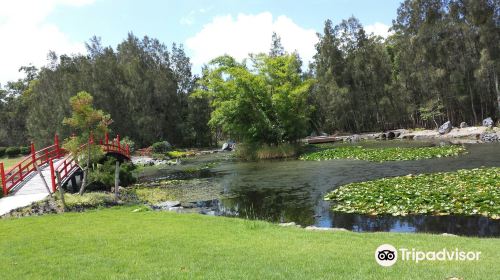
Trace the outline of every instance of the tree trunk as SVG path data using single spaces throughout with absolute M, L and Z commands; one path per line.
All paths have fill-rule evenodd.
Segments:
M 61 183 L 61 180 L 59 172 L 56 172 L 56 177 L 58 181 L 58 186 L 61 200 L 63 207 L 63 211 L 64 213 L 67 209 L 67 207 L 65 201 L 64 192 L 63 187 Z
M 498 115 L 500 118 L 500 95 L 499 84 L 498 77 L 496 73 L 494 73 L 495 90 L 496 91 L 498 111 Z
M 119 178 L 120 164 L 118 160 L 117 159 L 115 166 L 115 199 L 118 200 L 119 192 L 118 190 L 119 186 Z
M 84 170 L 84 176 L 82 181 L 82 185 L 79 192 L 79 195 L 83 195 L 83 193 L 84 193 L 88 178 L 88 173 L 90 169 L 90 165 L 91 149 L 91 144 L 89 139 L 88 148 L 88 152 L 87 165 L 85 169 Z

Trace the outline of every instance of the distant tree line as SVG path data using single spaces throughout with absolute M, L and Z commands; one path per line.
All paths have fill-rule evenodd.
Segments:
M 100 39 L 94 36 L 87 44 L 87 54 L 74 56 L 49 54 L 49 64 L 39 70 L 31 66 L 21 68 L 27 78 L 6 84 L 0 91 L 0 146 L 22 145 L 33 139 L 46 145 L 57 131 L 63 138 L 73 133 L 61 123 L 71 112 L 68 100 L 78 92 L 87 91 L 93 95 L 95 107 L 110 114 L 114 122 L 109 127 L 113 133 L 129 136 L 140 148 L 161 140 L 167 140 L 176 146 L 210 146 L 222 137 L 244 138 L 265 142 L 293 141 L 313 132 L 359 132 L 408 127 L 432 127 L 447 120 L 456 125 L 462 121 L 476 125 L 485 117 L 500 118 L 500 92 L 499 88 L 500 56 L 500 5 L 498 0 L 406 0 L 399 7 L 388 38 L 368 34 L 356 18 L 350 18 L 335 25 L 327 19 L 316 48 L 317 52 L 307 72 L 301 70 L 302 61 L 298 55 L 284 52 L 278 35 L 274 34 L 271 52 L 249 56 L 254 68 L 227 56 L 216 58 L 205 67 L 201 78 L 192 74 L 190 61 L 180 44 L 169 48 L 157 40 L 146 37 L 140 39 L 131 34 L 114 49 L 102 46 Z M 242 88 L 234 92 L 234 86 Z

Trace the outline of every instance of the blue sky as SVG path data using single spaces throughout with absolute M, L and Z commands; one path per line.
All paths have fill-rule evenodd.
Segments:
M 186 52 L 192 57 L 195 70 L 212 58 L 217 55 L 228 53 L 240 59 L 244 57 L 250 52 L 264 51 L 269 45 L 272 31 L 277 31 L 282 37 L 285 48 L 290 51 L 297 50 L 304 60 L 308 61 L 314 52 L 315 32 L 321 32 L 325 19 L 332 19 L 335 24 L 353 15 L 360 19 L 370 32 L 382 35 L 387 34 L 387 28 L 395 17 L 400 0 L 371 1 L 367 0 L 352 0 L 266 1 L 262 0 L 248 1 L 238 0 L 186 1 L 130 0 L 117 1 L 105 0 L 2 0 L 0 4 L 0 35 L 2 39 L 11 42 L 8 46 L 0 43 L 0 59 L 3 65 L 0 69 L 0 83 L 20 77 L 17 71 L 19 66 L 31 63 L 41 67 L 46 61 L 47 50 L 55 50 L 58 54 L 84 52 L 84 42 L 94 35 L 102 37 L 103 44 L 115 47 L 130 31 L 140 37 L 146 35 L 157 38 L 168 45 L 174 42 L 185 44 Z

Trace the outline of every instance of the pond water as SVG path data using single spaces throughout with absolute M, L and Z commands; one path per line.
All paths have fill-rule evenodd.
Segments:
M 320 227 L 340 227 L 355 231 L 429 232 L 476 236 L 500 236 L 500 221 L 483 217 L 443 216 L 410 216 L 404 217 L 382 216 L 370 216 L 332 212 L 329 202 L 322 200 L 325 194 L 342 185 L 349 183 L 404 175 L 448 171 L 481 167 L 500 167 L 500 143 L 493 144 L 472 144 L 466 145 L 468 153 L 457 157 L 412 161 L 397 161 L 380 163 L 355 160 L 308 161 L 294 160 L 243 162 L 232 159 L 226 154 L 216 154 L 185 160 L 181 166 L 164 168 L 148 174 L 143 180 L 156 180 L 168 178 L 176 178 L 186 170 L 191 169 L 195 166 L 206 166 L 203 172 L 192 173 L 209 188 L 216 188 L 221 195 L 200 204 L 211 208 L 216 215 L 236 216 L 244 218 L 268 220 L 274 222 L 294 222 L 303 226 L 314 225 Z M 370 142 L 357 144 L 371 147 L 384 146 L 427 146 L 435 143 L 412 141 L 388 141 L 384 142 Z

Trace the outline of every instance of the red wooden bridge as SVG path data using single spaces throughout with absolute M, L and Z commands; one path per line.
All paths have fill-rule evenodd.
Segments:
M 31 146 L 31 153 L 7 171 L 4 170 L 4 164 L 0 162 L 0 178 L 4 197 L 0 201 L 0 215 L 11 207 L 6 205 L 5 200 L 11 198 L 24 195 L 37 195 L 30 199 L 27 197 L 23 197 L 23 201 L 37 201 L 49 194 L 55 192 L 59 186 L 63 186 L 74 174 L 82 169 L 72 155 L 65 150 L 60 146 L 57 134 L 54 140 L 54 144 L 37 151 L 33 143 Z M 107 133 L 104 140 L 96 142 L 91 138 L 87 144 L 81 146 L 81 150 L 90 145 L 97 145 L 101 147 L 105 154 L 113 155 L 122 158 L 126 160 L 130 160 L 130 151 L 128 145 L 122 145 L 119 134 L 111 142 Z M 38 166 L 50 189 L 47 190 L 45 183 L 36 170 L 36 166 Z

